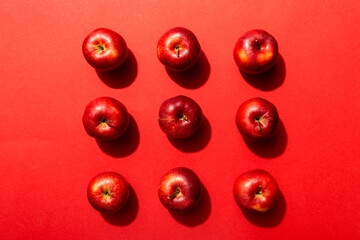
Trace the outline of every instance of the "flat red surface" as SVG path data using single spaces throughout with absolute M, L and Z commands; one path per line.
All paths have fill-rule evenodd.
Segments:
M 129 1 L 34 1 L 2 0 L 0 6 L 1 63 L 0 70 L 1 87 L 0 102 L 1 123 L 0 130 L 0 214 L 0 239 L 260 239 L 360 239 L 359 163 L 360 75 L 359 60 L 360 52 L 359 1 L 287 1 Z M 110 143 L 99 143 L 85 134 L 81 120 L 83 110 L 89 101 L 100 96 L 110 96 L 118 99 L 126 105 L 133 118 L 129 132 L 120 140 Z M 281 56 L 274 69 L 257 79 L 241 75 L 233 60 L 232 51 L 237 38 L 244 32 L 255 28 L 262 28 L 274 35 L 278 41 Z M 158 180 L 167 170 L 178 166 L 187 166 L 196 172 L 207 190 L 204 200 L 195 211 L 186 215 L 171 215 L 161 204 L 157 195 Z M 235 203 L 232 193 L 233 182 L 241 172 L 260 167 L 270 172 L 278 182 L 282 195 L 274 210 L 265 216 L 244 215 Z M 157 121 L 158 109 L 163 100 L 180 94 L 186 95 L 197 101 L 202 108 L 207 120 L 198 134 L 187 142 L 170 142 L 160 130 Z M 110 75 L 99 75 L 90 67 L 82 56 L 81 45 L 85 36 L 96 27 L 107 27 L 120 33 L 125 39 L 132 53 L 124 66 Z M 272 142 L 265 144 L 246 144 L 237 130 L 234 119 L 236 111 L 241 102 L 256 96 L 266 98 L 277 106 L 281 120 L 279 132 Z M 204 53 L 196 67 L 186 74 L 168 73 L 156 58 L 156 42 L 164 32 L 175 25 L 190 28 L 198 38 Z M 86 188 L 90 178 L 102 171 L 117 171 L 127 179 L 133 190 L 130 201 L 125 210 L 111 217 L 100 214 L 92 209 L 86 198 Z

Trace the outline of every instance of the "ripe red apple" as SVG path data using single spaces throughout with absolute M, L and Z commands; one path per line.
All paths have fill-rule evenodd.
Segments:
M 127 182 L 124 177 L 119 174 L 115 172 L 102 172 L 95 176 L 91 179 L 88 185 L 87 192 L 87 196 L 90 203 L 92 207 L 98 211 L 103 212 L 113 213 L 118 211 L 123 208 L 128 199 L 129 195 L 129 186 Z
M 256 29 L 247 32 L 242 35 L 238 40 L 235 45 L 233 53 L 234 59 L 240 70 L 247 73 L 254 74 L 262 73 L 270 68 L 275 64 L 278 54 L 278 45 L 276 39 L 272 35 L 265 31 L 260 29 Z
M 128 53 L 128 49 L 125 41 L 121 35 L 109 29 L 103 28 L 98 28 L 93 31 L 84 39 L 82 47 L 82 51 L 84 56 L 88 63 L 98 71 L 107 71 L 112 70 L 120 66 L 124 62 L 127 57 Z
M 233 188 L 233 192 L 235 200 L 239 207 L 245 210 L 255 211 L 262 212 L 266 212 L 272 209 L 279 195 L 279 191 L 277 183 L 273 177 L 267 172 L 263 170 L 257 169 L 255 170 L 249 171 L 242 174 L 236 179 Z
M 109 97 L 99 97 L 88 103 L 83 114 L 82 122 L 87 133 L 92 137 L 96 138 L 100 140 L 110 140 L 115 139 L 121 136 L 127 130 L 129 122 L 129 116 L 126 107 L 116 99 Z
M 165 100 L 160 107 L 158 120 L 161 130 L 170 138 L 186 138 L 194 134 L 198 130 L 201 125 L 203 116 L 202 111 L 199 105 L 192 99 L 188 97 L 180 95 L 169 99 Z
M 201 50 L 200 45 L 194 33 L 189 30 L 185 28 L 180 27 L 176 27 L 171 29 L 161 36 L 158 42 L 157 47 L 157 54 L 158 58 L 162 64 L 166 67 L 171 70 L 178 71 L 182 71 L 187 69 L 194 65 L 198 59 L 200 55 Z
M 260 141 L 268 139 L 274 135 L 276 131 L 279 120 L 278 112 L 275 106 L 270 102 L 262 98 L 257 97 L 248 100 L 244 102 L 239 106 L 236 116 L 236 123 L 239 130 L 242 135 L 246 140 L 255 141 Z
M 161 202 L 167 209 L 175 211 L 185 211 L 190 209 L 196 206 L 200 200 L 202 193 L 202 186 L 200 181 L 196 174 L 191 170 L 187 168 L 182 167 L 178 167 L 173 169 L 169 171 L 161 178 L 160 183 L 158 188 L 158 192 L 159 198 Z

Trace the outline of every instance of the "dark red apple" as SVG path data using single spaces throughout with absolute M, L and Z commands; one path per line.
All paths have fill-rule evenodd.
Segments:
M 188 97 L 180 95 L 169 99 L 165 100 L 160 107 L 158 119 L 159 124 L 162 131 L 170 138 L 186 138 L 194 134 L 198 130 L 201 125 L 203 116 L 202 111 L 199 105 L 192 99 Z
M 185 28 L 180 27 L 176 27 L 171 29 L 161 36 L 158 42 L 157 47 L 157 54 L 158 58 L 163 65 L 167 68 L 171 70 L 178 71 L 182 71 L 187 69 L 194 65 L 198 59 L 200 55 L 201 50 L 200 45 L 194 33 L 189 30 Z
M 127 182 L 124 177 L 119 174 L 115 172 L 102 172 L 95 176 L 91 179 L 88 185 L 87 192 L 87 196 L 90 203 L 93 208 L 98 211 L 103 212 L 113 213 L 118 211 L 123 208 L 128 199 L 129 195 L 129 186 Z
M 98 28 L 93 31 L 84 39 L 82 47 L 82 51 L 84 56 L 88 63 L 98 71 L 107 71 L 112 70 L 120 66 L 124 62 L 127 57 L 128 53 L 128 49 L 125 41 L 121 35 L 109 29 L 103 28 Z
M 267 70 L 272 67 L 275 63 L 278 55 L 278 45 L 276 39 L 272 35 L 265 31 L 260 29 L 256 29 L 247 32 L 242 35 L 237 41 L 235 45 L 233 53 L 234 59 L 240 70 L 246 73 L 255 74 L 261 73 Z
M 88 103 L 83 114 L 82 122 L 87 133 L 92 137 L 96 138 L 100 140 L 110 140 L 115 139 L 121 136 L 127 130 L 129 122 L 129 115 L 126 108 L 122 103 L 115 99 L 110 97 L 99 97 Z
M 187 168 L 182 167 L 178 167 L 173 169 L 169 171 L 161 178 L 159 186 L 158 191 L 159 198 L 161 202 L 167 209 L 175 211 L 185 211 L 190 209 L 196 206 L 200 200 L 202 195 L 202 186 L 200 181 L 196 174 L 191 170 Z
M 262 98 L 257 97 L 248 100 L 244 102 L 239 106 L 236 116 L 236 123 L 239 130 L 242 135 L 246 140 L 255 141 L 260 141 L 268 139 L 274 135 L 276 131 L 279 119 L 278 113 L 276 107 L 270 102 Z
M 258 169 L 249 171 L 242 174 L 236 179 L 233 188 L 233 192 L 235 200 L 239 207 L 245 210 L 255 211 L 260 212 L 266 212 L 272 209 L 277 199 L 279 194 L 279 190 L 278 185 L 274 178 L 267 172 L 263 170 Z

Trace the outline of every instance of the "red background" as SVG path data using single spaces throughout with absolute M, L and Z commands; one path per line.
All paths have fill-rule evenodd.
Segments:
M 173 239 L 310 239 L 360 239 L 359 189 L 359 136 L 360 102 L 358 98 L 360 89 L 359 2 L 354 0 L 344 1 L 237 1 L 118 1 L 34 1 L 2 0 L 0 4 L 0 34 L 2 38 L 0 74 L 1 81 L 0 110 L 2 118 L 0 130 L 0 204 L 1 208 L 0 239 Z M 89 101 L 100 96 L 114 96 L 126 105 L 133 118 L 129 131 L 119 140 L 109 143 L 99 143 L 85 134 L 81 120 L 83 110 Z M 194 169 L 208 191 L 202 203 L 194 212 L 182 216 L 170 214 L 158 201 L 157 188 L 160 178 L 167 170 L 179 166 L 184 166 Z M 264 216 L 244 215 L 235 203 L 232 194 L 232 185 L 237 175 L 253 168 L 261 168 L 270 172 L 278 181 L 282 194 L 274 210 Z M 256 28 L 265 29 L 276 37 L 281 55 L 274 69 L 260 77 L 242 76 L 233 60 L 232 51 L 237 38 L 246 31 Z M 199 103 L 207 119 L 200 132 L 188 141 L 171 143 L 160 130 L 157 121 L 158 109 L 163 100 L 180 94 L 187 95 Z M 277 106 L 281 120 L 279 132 L 272 142 L 260 144 L 246 144 L 239 134 L 234 121 L 236 111 L 241 102 L 256 96 L 266 98 Z M 97 74 L 82 57 L 81 44 L 86 35 L 96 27 L 107 27 L 120 33 L 125 39 L 132 53 L 124 66 L 111 74 Z M 196 34 L 204 53 L 195 67 L 187 73 L 180 74 L 168 73 L 156 58 L 156 45 L 159 38 L 165 31 L 174 26 L 188 27 Z M 125 210 L 111 217 L 102 215 L 92 209 L 86 198 L 86 188 L 90 178 L 102 171 L 117 171 L 125 177 L 133 188 L 130 200 Z

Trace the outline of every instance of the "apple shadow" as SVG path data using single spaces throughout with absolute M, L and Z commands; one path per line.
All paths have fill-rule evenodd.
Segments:
M 136 78 L 138 70 L 136 58 L 135 57 L 131 50 L 129 48 L 127 58 L 123 64 L 117 68 L 113 70 L 106 72 L 96 71 L 99 78 L 108 86 L 112 88 L 118 89 L 119 88 L 124 88 L 130 86 Z
M 211 138 L 211 126 L 208 120 L 204 115 L 203 118 L 202 123 L 199 129 L 191 136 L 187 138 L 183 139 L 176 139 L 168 138 L 168 139 L 173 146 L 179 150 L 186 153 L 195 152 L 199 151 L 206 147 L 209 142 Z
M 285 79 L 286 73 L 286 69 L 285 62 L 282 56 L 279 54 L 275 64 L 273 67 L 263 73 L 257 74 L 249 74 L 244 72 L 240 70 L 240 73 L 247 83 L 260 90 L 265 91 L 270 91 L 275 89 L 281 86 L 283 83 Z
M 280 224 L 286 212 L 286 201 L 284 196 L 280 190 L 279 195 L 274 207 L 270 211 L 265 213 L 257 212 L 251 212 L 246 210 L 242 210 L 243 213 L 247 220 L 253 224 L 257 226 L 267 228 L 271 228 L 276 226 Z
M 132 116 L 133 115 L 129 114 L 129 124 L 128 128 L 124 134 L 118 138 L 113 140 L 106 141 L 100 140 L 97 139 L 96 141 L 101 150 L 108 155 L 115 157 L 124 157 L 129 155 L 133 153 L 137 148 L 139 144 L 140 139 L 139 130 L 135 120 Z
M 178 222 L 182 224 L 187 226 L 192 227 L 199 225 L 206 221 L 210 214 L 211 210 L 211 202 L 209 194 L 207 190 L 203 184 L 202 185 L 202 195 L 199 203 L 194 208 L 184 212 L 178 212 L 169 210 L 169 212 L 174 219 Z
M 273 137 L 264 141 L 256 142 L 249 141 L 245 139 L 244 140 L 244 141 L 249 149 L 254 153 L 259 156 L 263 158 L 273 158 L 281 155 L 285 150 L 287 145 L 288 137 L 284 126 L 281 120 L 280 119 L 277 127 L 277 131 Z
M 195 64 L 191 67 L 188 69 L 184 71 L 175 71 L 165 68 L 170 78 L 179 85 L 183 87 L 183 88 L 192 89 L 196 89 L 202 86 L 208 80 L 210 73 L 210 65 L 208 60 L 205 54 L 201 51 L 199 58 Z
M 128 225 L 134 221 L 138 213 L 139 204 L 138 203 L 138 199 L 136 194 L 133 188 L 129 185 L 130 189 L 129 198 L 127 202 L 123 208 L 119 211 L 115 213 L 101 213 L 101 216 L 109 223 L 113 225 L 122 226 Z

